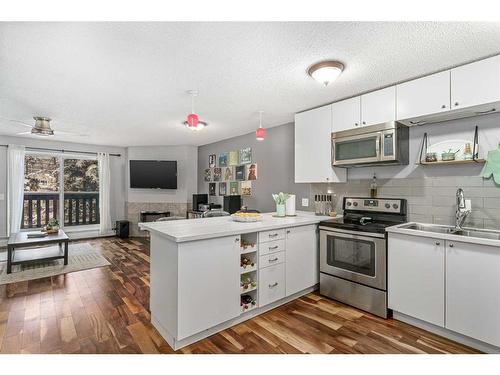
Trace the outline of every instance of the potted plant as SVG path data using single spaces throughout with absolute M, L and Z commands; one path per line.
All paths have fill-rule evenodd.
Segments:
M 282 217 L 286 216 L 285 204 L 287 199 L 289 195 L 286 193 L 281 192 L 278 194 L 274 194 L 272 195 L 274 200 L 276 204 L 276 216 Z
M 53 218 L 48 221 L 46 228 L 46 232 L 50 234 L 51 233 L 56 233 L 58 232 L 60 228 L 58 219 L 54 218 Z

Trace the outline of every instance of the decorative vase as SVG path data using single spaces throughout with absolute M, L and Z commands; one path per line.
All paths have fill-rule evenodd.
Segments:
M 277 204 L 276 207 L 276 215 L 280 217 L 284 217 L 286 214 L 286 205 L 284 204 Z

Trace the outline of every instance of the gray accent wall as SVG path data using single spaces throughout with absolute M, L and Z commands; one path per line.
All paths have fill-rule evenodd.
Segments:
M 294 183 L 294 129 L 293 122 L 266 130 L 266 137 L 264 141 L 256 141 L 254 132 L 203 146 L 198 147 L 198 193 L 208 193 L 208 182 L 204 182 L 204 169 L 208 168 L 208 158 L 210 154 L 218 154 L 248 147 L 252 148 L 253 162 L 258 164 L 258 181 L 252 181 L 253 197 L 243 197 L 243 203 L 250 208 L 258 209 L 262 212 L 275 211 L 275 205 L 271 194 L 281 191 L 296 194 L 297 204 L 297 209 L 308 209 L 300 206 L 301 198 L 310 198 L 310 184 L 300 184 Z M 222 202 L 222 197 L 210 197 L 210 201 L 215 203 Z M 208 127 L 206 131 L 211 131 Z

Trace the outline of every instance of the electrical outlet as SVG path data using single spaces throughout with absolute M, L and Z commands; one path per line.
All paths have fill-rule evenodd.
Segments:
M 307 198 L 302 198 L 302 207 L 308 207 L 309 205 L 309 199 Z

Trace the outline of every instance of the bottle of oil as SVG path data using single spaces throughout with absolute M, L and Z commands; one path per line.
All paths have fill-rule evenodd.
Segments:
M 377 183 L 376 176 L 374 173 L 371 184 L 370 185 L 370 197 L 372 198 L 376 198 L 377 196 Z

